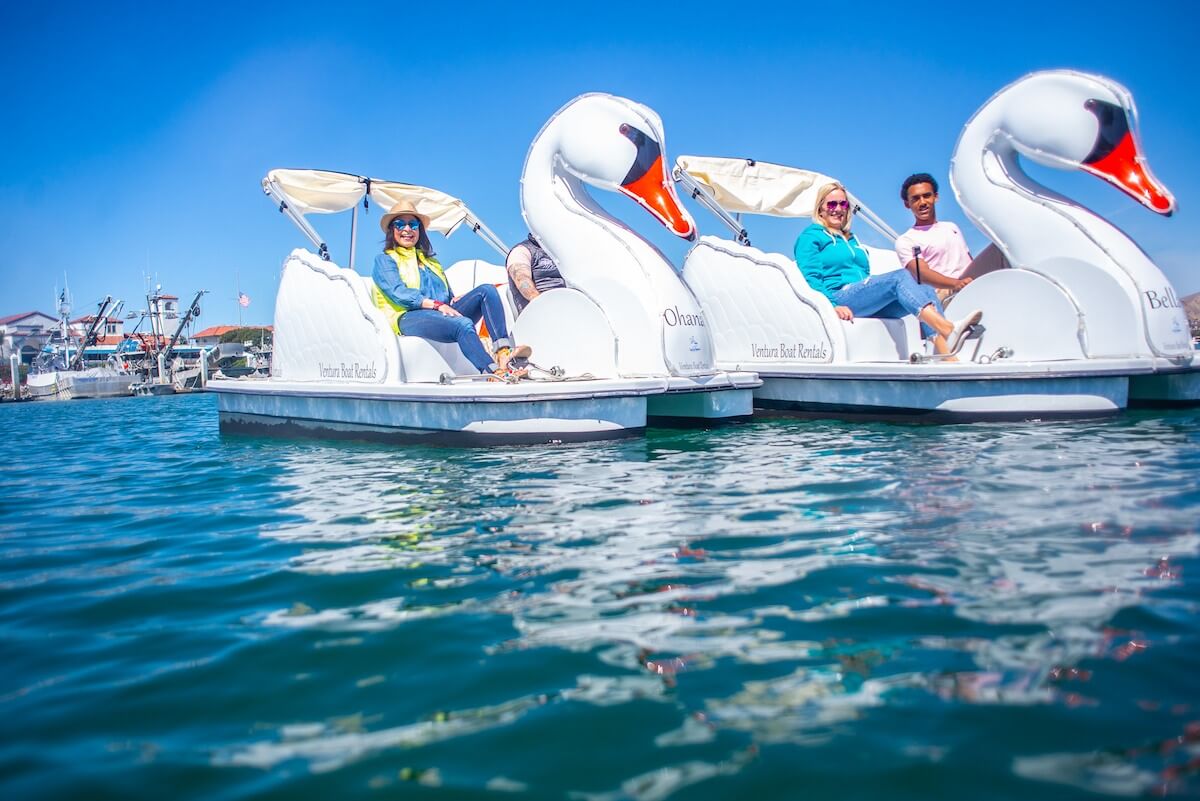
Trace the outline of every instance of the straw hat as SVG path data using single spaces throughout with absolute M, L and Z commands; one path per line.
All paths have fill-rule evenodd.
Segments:
M 420 221 L 423 228 L 427 231 L 429 227 L 430 221 L 429 217 L 417 211 L 416 207 L 412 201 L 408 199 L 402 199 L 393 206 L 380 220 L 380 224 L 381 228 L 386 235 L 389 232 L 389 228 L 393 220 L 402 215 L 409 215 L 416 218 Z

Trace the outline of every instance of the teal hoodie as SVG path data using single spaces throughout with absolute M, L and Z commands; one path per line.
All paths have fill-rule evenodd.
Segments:
M 794 248 L 795 261 L 810 286 L 834 302 L 834 293 L 847 285 L 861 281 L 870 275 L 869 256 L 851 232 L 846 239 L 830 234 L 821 224 L 813 223 L 802 232 L 797 239 Z

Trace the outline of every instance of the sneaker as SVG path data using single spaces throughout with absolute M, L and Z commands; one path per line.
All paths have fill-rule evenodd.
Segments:
M 956 352 L 964 336 L 971 327 L 980 322 L 982 315 L 982 311 L 978 310 L 974 310 L 965 317 L 955 322 L 952 330 L 947 337 L 947 343 L 948 352 L 952 354 Z

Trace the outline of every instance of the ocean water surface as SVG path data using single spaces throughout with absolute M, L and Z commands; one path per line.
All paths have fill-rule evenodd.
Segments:
M 597 444 L 479 450 L 394 447 L 221 436 L 211 395 L 0 405 L 0 797 L 7 799 L 563 798 L 602 801 L 677 799 L 1036 799 L 1200 796 L 1200 411 L 1130 413 L 1104 421 L 930 427 L 768 419 L 706 431 L 651 430 L 644 438 Z

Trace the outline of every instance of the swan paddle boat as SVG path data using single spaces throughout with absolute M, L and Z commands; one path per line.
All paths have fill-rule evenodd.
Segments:
M 1173 196 L 1149 171 L 1138 134 L 1136 109 L 1131 93 L 1120 84 L 1102 76 L 1064 70 L 1031 73 L 998 92 L 968 121 L 957 143 L 949 175 L 958 201 L 972 222 L 989 236 L 1017 270 L 999 272 L 990 282 L 961 293 L 964 304 L 979 303 L 986 316 L 1004 299 L 986 293 L 1029 294 L 1036 304 L 1059 307 L 1032 320 L 1006 319 L 1014 328 L 1025 327 L 1029 336 L 1071 335 L 1058 350 L 1062 357 L 1095 360 L 1130 357 L 1150 361 L 1152 371 L 1130 371 L 1129 405 L 1193 404 L 1200 400 L 1200 365 L 1196 365 L 1185 309 L 1171 283 L 1140 247 L 1112 223 L 1036 182 L 1020 168 L 1019 155 L 1049 167 L 1087 172 L 1115 186 L 1155 213 L 1170 217 L 1176 208 Z M 1015 335 L 992 324 L 990 342 Z
M 535 360 L 561 365 L 569 373 L 663 379 L 665 391 L 649 396 L 647 414 L 655 421 L 701 421 L 750 416 L 753 410 L 753 390 L 761 384 L 755 373 L 716 366 L 709 317 L 667 258 L 653 245 L 601 208 L 588 192 L 587 185 L 625 195 L 638 203 L 673 234 L 691 241 L 695 236 L 695 223 L 680 204 L 664 162 L 662 121 L 654 111 L 633 101 L 601 92 L 577 96 L 555 113 L 536 136 L 526 158 L 521 183 L 521 208 L 529 229 L 557 264 L 568 287 L 546 292 L 533 299 L 515 321 L 516 340 L 533 346 Z
M 430 219 L 430 229 L 448 236 L 466 227 L 504 256 L 508 249 L 460 199 L 427 187 L 338 172 L 311 170 L 272 170 L 262 181 L 264 191 L 312 242 L 317 251 L 295 248 L 283 264 L 274 315 L 274 355 L 268 380 L 211 380 L 207 388 L 217 394 L 221 431 L 228 432 L 445 444 L 532 443 L 604 439 L 641 433 L 646 424 L 647 396 L 665 393 L 668 384 L 661 377 L 566 373 L 562 370 L 547 371 L 548 380 L 493 381 L 477 374 L 455 343 L 442 344 L 415 337 L 397 337 L 384 313 L 372 301 L 373 282 L 353 270 L 360 205 L 365 213 L 371 200 L 386 210 L 404 197 Z M 352 210 L 349 268 L 332 262 L 327 244 L 307 220 L 308 215 L 342 212 Z M 504 273 L 505 268 L 476 259 L 453 263 L 445 272 L 455 295 Z M 567 319 L 557 321 L 565 330 L 577 322 Z M 548 354 L 533 353 L 542 365 Z M 588 348 L 599 347 L 585 337 Z
M 758 214 L 809 220 L 816 192 L 832 178 L 806 170 L 744 159 L 679 157 L 672 175 L 735 233 L 735 241 L 703 236 L 687 255 L 682 277 L 700 301 L 712 327 L 718 367 L 758 370 L 764 384 L 755 394 L 756 406 L 804 413 L 937 420 L 1016 419 L 1105 415 L 1121 410 L 1135 397 L 1161 402 L 1185 401 L 1198 395 L 1185 318 L 1169 281 L 1136 245 L 1108 222 L 1033 181 L 1019 168 L 1018 153 L 1051 166 L 1081 169 L 1110 181 L 1159 213 L 1170 214 L 1175 202 L 1145 168 L 1133 126 L 1136 118 L 1130 93 L 1111 81 L 1071 71 L 1033 73 L 996 94 L 965 126 L 954 155 L 950 179 L 961 206 L 994 243 L 972 264 L 982 272 L 954 298 L 946 314 L 954 319 L 956 309 L 983 309 L 982 323 L 971 332 L 954 363 L 927 354 L 914 318 L 839 320 L 827 298 L 809 287 L 791 258 L 753 248 L 736 213 Z M 868 247 L 872 274 L 901 268 L 894 251 Z M 855 215 L 893 241 L 897 235 L 851 193 Z

